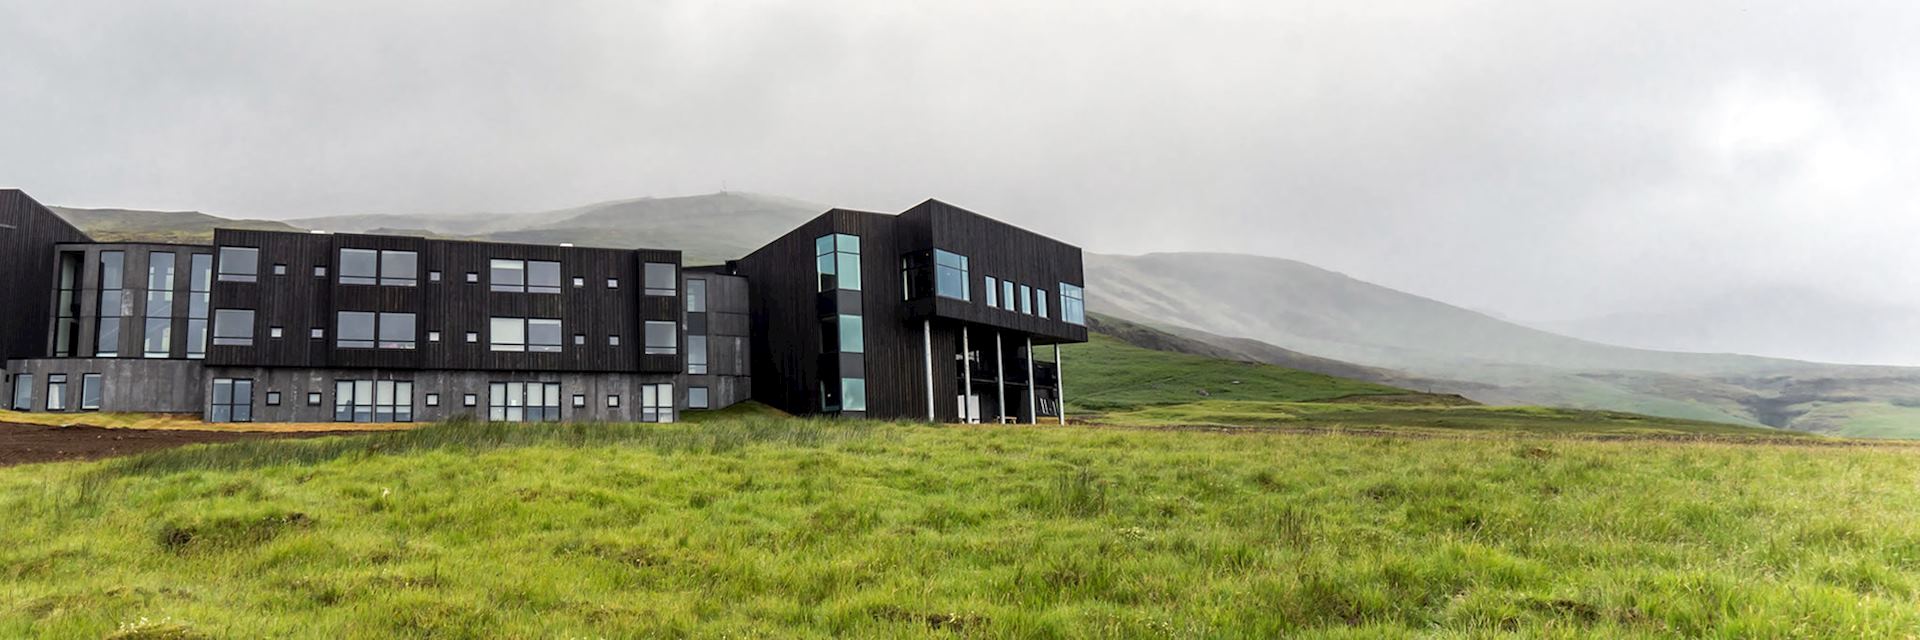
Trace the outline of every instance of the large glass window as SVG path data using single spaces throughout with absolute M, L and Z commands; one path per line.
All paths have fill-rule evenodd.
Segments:
M 1084 298 L 1084 291 L 1081 286 L 1064 283 L 1059 283 L 1060 293 L 1060 320 L 1079 325 L 1086 325 Z
M 841 382 L 842 388 L 842 402 L 841 411 L 867 411 L 865 379 L 861 378 L 843 378 Z
M 969 260 L 967 256 L 936 249 L 934 252 L 937 275 L 936 280 L 936 291 L 939 296 L 962 300 L 970 300 L 968 283 Z
M 75 355 L 77 349 L 80 309 L 80 286 L 81 272 L 84 260 L 84 253 L 75 251 L 60 252 L 56 312 L 56 318 L 53 355 L 57 357 L 69 357 Z
M 687 279 L 686 311 L 690 313 L 700 313 L 707 311 L 706 304 L 707 282 L 703 279 Z
M 335 422 L 413 422 L 413 382 L 388 380 L 336 380 L 335 399 Z
M 644 325 L 645 335 L 645 343 L 644 354 L 672 355 L 678 352 L 677 346 L 678 340 L 676 323 L 668 321 L 646 321 Z
M 67 374 L 48 374 L 47 385 L 46 407 L 48 411 L 67 411 Z
M 218 279 L 222 281 L 257 282 L 259 252 L 258 248 L 240 247 L 219 247 L 219 272 Z
M 337 313 L 335 327 L 336 346 L 340 348 L 375 348 L 377 332 L 377 314 L 373 312 L 342 311 Z
M 489 388 L 489 420 L 499 422 L 547 422 L 560 420 L 561 388 L 558 382 L 492 382 Z
M 863 315 L 840 314 L 825 319 L 822 324 L 823 352 L 830 353 L 864 353 L 864 344 Z
M 207 417 L 209 422 L 251 422 L 253 380 L 247 379 L 215 378 L 212 385 L 212 400 Z
M 656 296 L 672 296 L 677 294 L 677 270 L 675 264 L 649 262 L 644 264 L 643 271 L 643 282 L 645 295 Z
M 213 344 L 219 346 L 249 346 L 253 345 L 254 323 L 254 311 L 239 309 L 216 309 L 214 315 Z
M 525 292 L 526 265 L 524 260 L 492 259 L 490 263 L 489 281 L 491 290 L 498 292 Z
M 130 291 L 125 290 L 124 251 L 104 251 L 99 254 L 100 284 L 97 318 L 95 357 L 117 357 L 119 348 L 124 317 L 131 315 Z
M 204 358 L 208 337 L 213 258 L 212 254 L 193 254 L 190 259 L 188 314 L 187 329 L 187 358 Z
M 416 316 L 412 313 L 393 313 L 383 312 L 379 314 L 378 323 L 379 349 L 398 349 L 407 350 L 414 349 L 416 345 Z
M 378 285 L 379 251 L 370 249 L 342 248 L 340 252 L 337 274 L 339 283 L 343 285 Z
M 1019 287 L 1018 301 L 1019 313 L 1032 315 L 1032 306 L 1031 302 L 1032 294 L 1032 290 L 1030 286 L 1022 284 Z
M 563 331 L 561 321 L 557 319 L 534 319 L 495 317 L 490 319 L 489 345 L 491 351 L 508 352 L 561 352 L 563 343 Z
M 641 386 L 641 422 L 650 422 L 671 423 L 675 421 L 674 392 L 674 385 L 669 383 L 661 384 L 647 384 Z
M 381 261 L 380 284 L 388 286 L 416 286 L 418 282 L 418 257 L 416 252 L 408 251 L 381 251 Z
M 31 411 L 35 378 L 33 374 L 23 373 L 14 375 L 13 381 L 14 383 L 11 409 L 17 411 Z
M 816 239 L 816 266 L 819 279 L 819 291 L 827 291 L 836 289 L 851 290 L 861 290 L 862 286 L 860 267 L 860 238 L 854 235 L 842 234 L 830 234 Z
M 527 281 L 526 291 L 530 293 L 536 293 L 559 294 L 562 289 L 561 267 L 559 262 L 549 261 L 530 261 L 526 261 Z
M 527 325 L 526 329 L 527 351 L 534 352 L 562 352 L 563 336 L 561 321 L 557 319 L 539 319 L 535 318 L 526 320 Z
M 146 308 L 143 338 L 143 356 L 149 358 L 165 358 L 170 355 L 172 316 L 174 297 L 173 291 L 175 275 L 175 254 L 168 252 L 149 253 L 149 272 L 147 280 Z
M 701 335 L 688 335 L 687 340 L 687 374 L 708 374 L 708 355 L 707 351 L 708 343 L 707 336 Z
M 90 373 L 82 375 L 80 410 L 100 410 L 103 391 L 103 374 Z

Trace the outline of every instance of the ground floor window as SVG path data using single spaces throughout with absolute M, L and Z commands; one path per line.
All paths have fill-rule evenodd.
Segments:
M 547 422 L 560 420 L 561 386 L 556 382 L 492 382 L 489 391 L 489 420 L 511 422 Z
M 82 375 L 80 410 L 99 410 L 101 406 L 101 401 L 103 389 L 103 378 L 101 374 L 88 373 Z
M 641 386 L 641 422 L 674 423 L 674 385 L 669 383 L 649 384 Z
M 335 399 L 335 422 L 413 422 L 413 382 L 388 380 L 336 380 Z
M 23 374 L 14 375 L 14 390 L 11 408 L 17 411 L 31 411 L 34 380 L 33 374 Z
M 252 422 L 252 403 L 253 381 L 248 379 L 217 378 L 213 380 L 212 399 L 208 416 L 209 422 Z
M 49 374 L 47 378 L 47 394 L 46 407 L 48 411 L 67 411 L 67 374 Z
M 690 409 L 705 409 L 709 408 L 708 387 L 690 387 L 688 390 L 688 405 Z

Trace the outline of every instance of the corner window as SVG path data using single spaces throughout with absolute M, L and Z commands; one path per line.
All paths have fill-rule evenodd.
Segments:
M 1059 283 L 1060 297 L 1060 320 L 1077 325 L 1086 325 L 1085 312 L 1084 291 L 1081 286 L 1064 283 Z
M 219 247 L 218 281 L 257 282 L 259 252 L 258 248 L 240 247 Z
M 668 321 L 646 321 L 644 325 L 645 333 L 645 346 L 644 353 L 656 355 L 672 355 L 678 352 L 677 346 L 678 340 L 676 323 Z
M 826 353 L 864 353 L 863 315 L 841 314 L 825 319 L 822 324 L 822 351 Z
M 970 300 L 968 284 L 969 258 L 965 256 L 937 249 L 934 252 L 936 275 L 936 292 L 939 296 L 966 301 Z
M 648 262 L 643 265 L 643 280 L 644 294 L 651 296 L 672 296 L 677 295 L 677 272 L 676 265 L 669 263 L 660 263 Z
M 214 313 L 213 344 L 217 346 L 249 346 L 253 345 L 254 323 L 254 311 L 241 309 L 216 309 Z
M 830 234 L 816 238 L 816 269 L 818 277 L 818 291 L 838 290 L 862 290 L 860 250 L 860 238 L 854 235 L 842 234 Z

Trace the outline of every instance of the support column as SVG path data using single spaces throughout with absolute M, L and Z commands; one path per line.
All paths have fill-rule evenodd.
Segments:
M 1037 424 L 1037 381 L 1035 377 L 1035 368 L 1033 360 L 1033 350 L 1030 336 L 1025 343 L 1028 380 L 1029 424 Z
M 1056 343 L 1053 347 L 1054 360 L 1056 367 L 1056 410 L 1058 417 L 1058 423 L 1062 426 L 1066 425 L 1066 418 L 1064 412 L 1064 392 L 1063 373 L 1064 369 L 1060 345 Z
M 962 324 L 962 349 L 961 353 L 963 365 L 963 396 L 960 403 L 963 423 L 972 423 L 977 422 L 977 417 L 974 413 L 973 390 L 971 379 L 971 369 L 969 328 Z
M 929 422 L 936 422 L 933 362 L 931 343 L 931 320 L 927 319 L 923 321 L 923 343 L 924 347 L 927 408 L 927 418 Z
M 997 420 L 1001 423 L 1005 423 L 1006 412 L 1004 373 L 1004 352 L 1001 333 L 997 329 L 995 335 L 997 399 Z

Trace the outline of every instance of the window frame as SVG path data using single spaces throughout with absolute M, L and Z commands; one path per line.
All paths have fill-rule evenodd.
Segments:
M 221 245 L 216 250 L 217 257 L 215 271 L 215 281 L 258 283 L 260 250 L 256 247 Z M 229 252 L 233 252 L 233 257 L 245 259 L 243 264 L 231 265 L 237 268 L 244 265 L 245 271 L 229 270 L 230 261 Z

